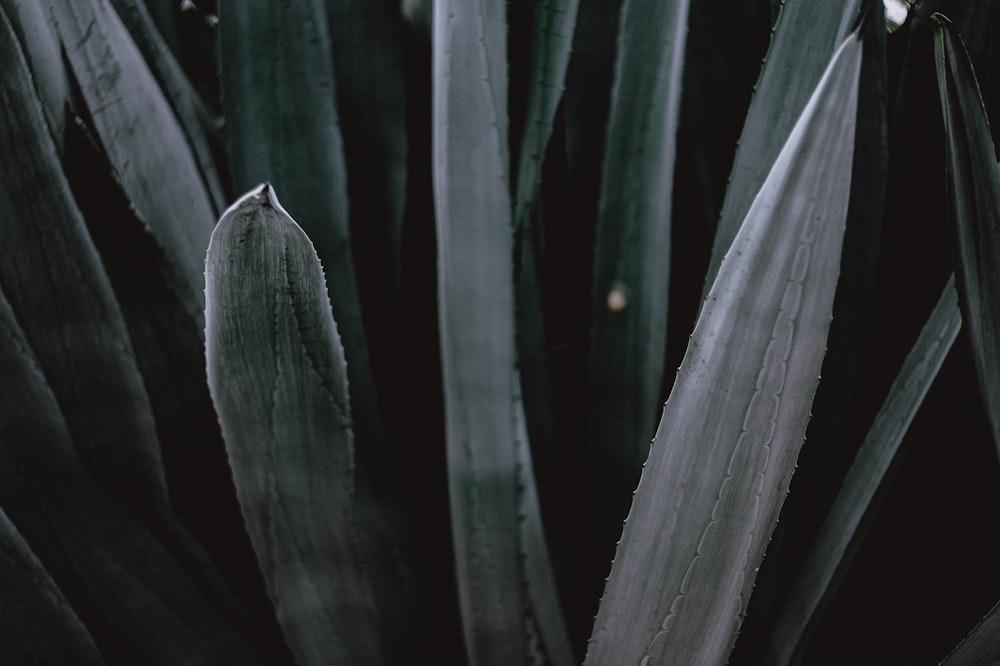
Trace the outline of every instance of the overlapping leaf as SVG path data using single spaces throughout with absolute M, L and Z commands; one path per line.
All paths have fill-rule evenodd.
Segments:
M 839 265 L 850 186 L 861 42 L 851 35 L 840 47 L 795 126 L 742 225 L 709 295 L 668 401 L 628 517 L 588 649 L 587 664 L 648 663 L 724 663 L 734 641 L 767 539 L 775 524 L 803 437 L 823 355 Z
M 940 15 L 935 15 L 938 25 L 935 47 L 938 66 L 938 82 L 947 138 L 947 204 L 956 250 L 956 279 L 965 326 L 971 342 L 980 389 L 993 430 L 994 441 L 1000 454 L 1000 171 L 985 109 L 973 69 L 965 48 L 950 21 Z

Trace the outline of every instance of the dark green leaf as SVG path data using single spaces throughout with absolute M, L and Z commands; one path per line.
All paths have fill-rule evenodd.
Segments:
M 379 627 L 374 595 L 365 568 L 355 529 L 353 434 L 344 355 L 328 300 L 323 272 L 310 240 L 281 207 L 270 185 L 263 185 L 245 195 L 224 214 L 213 234 L 206 265 L 206 348 L 209 384 L 222 426 L 244 518 L 282 628 L 299 664 L 384 664 L 383 645 L 392 638 Z
M 433 41 L 434 94 L 433 115 L 435 209 L 437 217 L 439 308 L 449 479 L 459 598 L 470 663 L 516 664 L 525 662 L 524 601 L 521 586 L 510 584 L 519 579 L 516 454 L 514 444 L 514 308 L 508 140 L 505 6 L 495 2 L 476 8 L 452 0 L 435 2 Z
M 793 130 L 745 219 L 706 301 L 668 401 L 626 523 L 589 645 L 587 664 L 662 663 L 722 664 L 732 648 L 767 540 L 775 524 L 802 441 L 825 348 L 849 198 L 861 42 L 850 35 L 837 52 Z
M 954 233 L 956 252 L 956 279 L 965 326 L 971 342 L 980 389 L 992 427 L 994 441 L 1000 453 L 1000 171 L 981 94 L 966 50 L 950 21 L 940 15 L 935 15 L 939 27 L 935 44 L 938 67 L 938 82 L 947 138 L 947 207 Z

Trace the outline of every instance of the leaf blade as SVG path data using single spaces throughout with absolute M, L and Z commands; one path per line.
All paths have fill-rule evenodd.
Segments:
M 842 44 L 793 131 L 740 230 L 703 310 L 664 412 L 612 568 L 587 655 L 587 664 L 674 660 L 683 663 L 723 663 L 731 649 L 766 539 L 774 525 L 802 440 L 824 350 L 847 209 L 861 45 L 853 35 Z M 663 572 L 655 585 L 647 585 L 645 575 L 651 569 Z
M 966 330 L 970 339 L 981 393 L 992 428 L 994 442 L 1000 455 L 1000 172 L 983 101 L 968 54 L 951 22 L 939 15 L 934 15 L 938 25 L 935 43 L 940 99 L 945 122 L 947 153 L 946 171 L 947 193 L 947 208 L 953 233 L 956 261 L 956 282 Z
M 383 662 L 373 591 L 364 569 L 354 527 L 354 455 L 345 361 L 326 292 L 324 275 L 310 240 L 279 204 L 270 185 L 263 185 L 240 198 L 222 217 L 213 234 L 206 264 L 206 353 L 210 390 L 219 415 L 244 518 L 281 625 L 298 662 L 305 664 Z

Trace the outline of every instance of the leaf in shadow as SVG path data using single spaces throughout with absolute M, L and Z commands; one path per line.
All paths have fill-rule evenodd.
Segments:
M 934 17 L 938 25 L 935 43 L 940 97 L 946 132 L 946 156 L 947 209 L 953 232 L 956 261 L 956 281 L 965 327 L 971 343 L 980 389 L 992 428 L 994 441 L 1000 454 L 1000 171 L 983 101 L 970 60 L 958 34 L 949 20 L 937 13 Z

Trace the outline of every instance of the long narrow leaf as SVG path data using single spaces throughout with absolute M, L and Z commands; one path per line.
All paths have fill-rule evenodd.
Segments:
M 842 486 L 841 490 L 812 549 L 788 602 L 774 627 L 765 663 L 780 665 L 796 662 L 800 658 L 810 626 L 820 614 L 836 589 L 836 575 L 850 565 L 849 545 L 858 538 L 864 528 L 863 521 L 916 413 L 950 350 L 962 324 L 954 283 L 952 278 L 945 287 L 921 334 L 908 355 Z
M 839 264 L 850 184 L 861 42 L 853 35 L 842 44 L 792 132 L 748 214 L 705 304 L 664 412 L 629 515 L 598 614 L 587 657 L 587 664 L 648 663 L 723 664 L 735 639 L 767 540 L 774 526 L 801 445 L 824 351 Z
M 354 525 L 354 454 L 345 360 L 327 296 L 323 271 L 310 240 L 281 207 L 270 185 L 263 185 L 245 195 L 224 214 L 213 235 L 206 265 L 206 349 L 209 385 L 220 418 L 244 517 L 282 627 L 299 664 L 372 664 L 385 662 L 382 644 L 391 638 L 379 630 L 372 588 L 366 575 Z
M 294 0 L 282 4 L 261 0 L 226 6 L 220 17 L 224 102 L 235 186 L 244 192 L 264 181 L 272 183 L 309 236 L 326 271 L 327 286 L 346 357 L 357 466 L 357 518 L 368 526 L 359 535 L 371 571 L 379 606 L 407 636 L 419 634 L 422 617 L 416 605 L 415 576 L 410 570 L 408 526 L 400 515 L 390 453 L 373 373 L 358 285 L 349 220 L 347 178 L 342 137 L 338 122 L 332 50 L 323 0 Z M 405 652 L 411 643 L 406 637 L 387 646 Z
M 459 597 L 470 663 L 516 664 L 524 662 L 523 601 L 520 586 L 509 584 L 518 578 L 516 470 L 513 424 L 514 323 L 513 272 L 508 144 L 505 8 L 502 3 L 479 3 L 474 7 L 452 0 L 437 0 L 434 5 L 433 54 L 434 83 L 433 120 L 433 161 L 438 244 L 439 308 L 450 494 Z
M 738 230 L 778 153 L 806 105 L 832 54 L 848 33 L 863 0 L 850 0 L 844 3 L 814 2 L 807 0 L 783 0 L 774 29 L 772 43 L 764 59 L 760 77 L 753 87 L 754 95 L 740 139 L 715 237 L 704 289 L 708 291 Z
M 618 43 L 595 243 L 589 371 L 589 446 L 599 474 L 595 499 L 597 508 L 593 558 L 607 567 L 643 463 L 646 458 L 662 396 L 670 268 L 671 199 L 685 39 L 689 0 L 624 0 L 619 20 Z
M 938 30 L 935 45 L 941 106 L 945 121 L 947 144 L 947 204 L 956 246 L 956 278 L 964 320 L 971 343 L 980 389 L 992 428 L 994 441 L 1000 454 L 1000 173 L 985 108 L 968 54 L 951 22 L 937 13 Z

